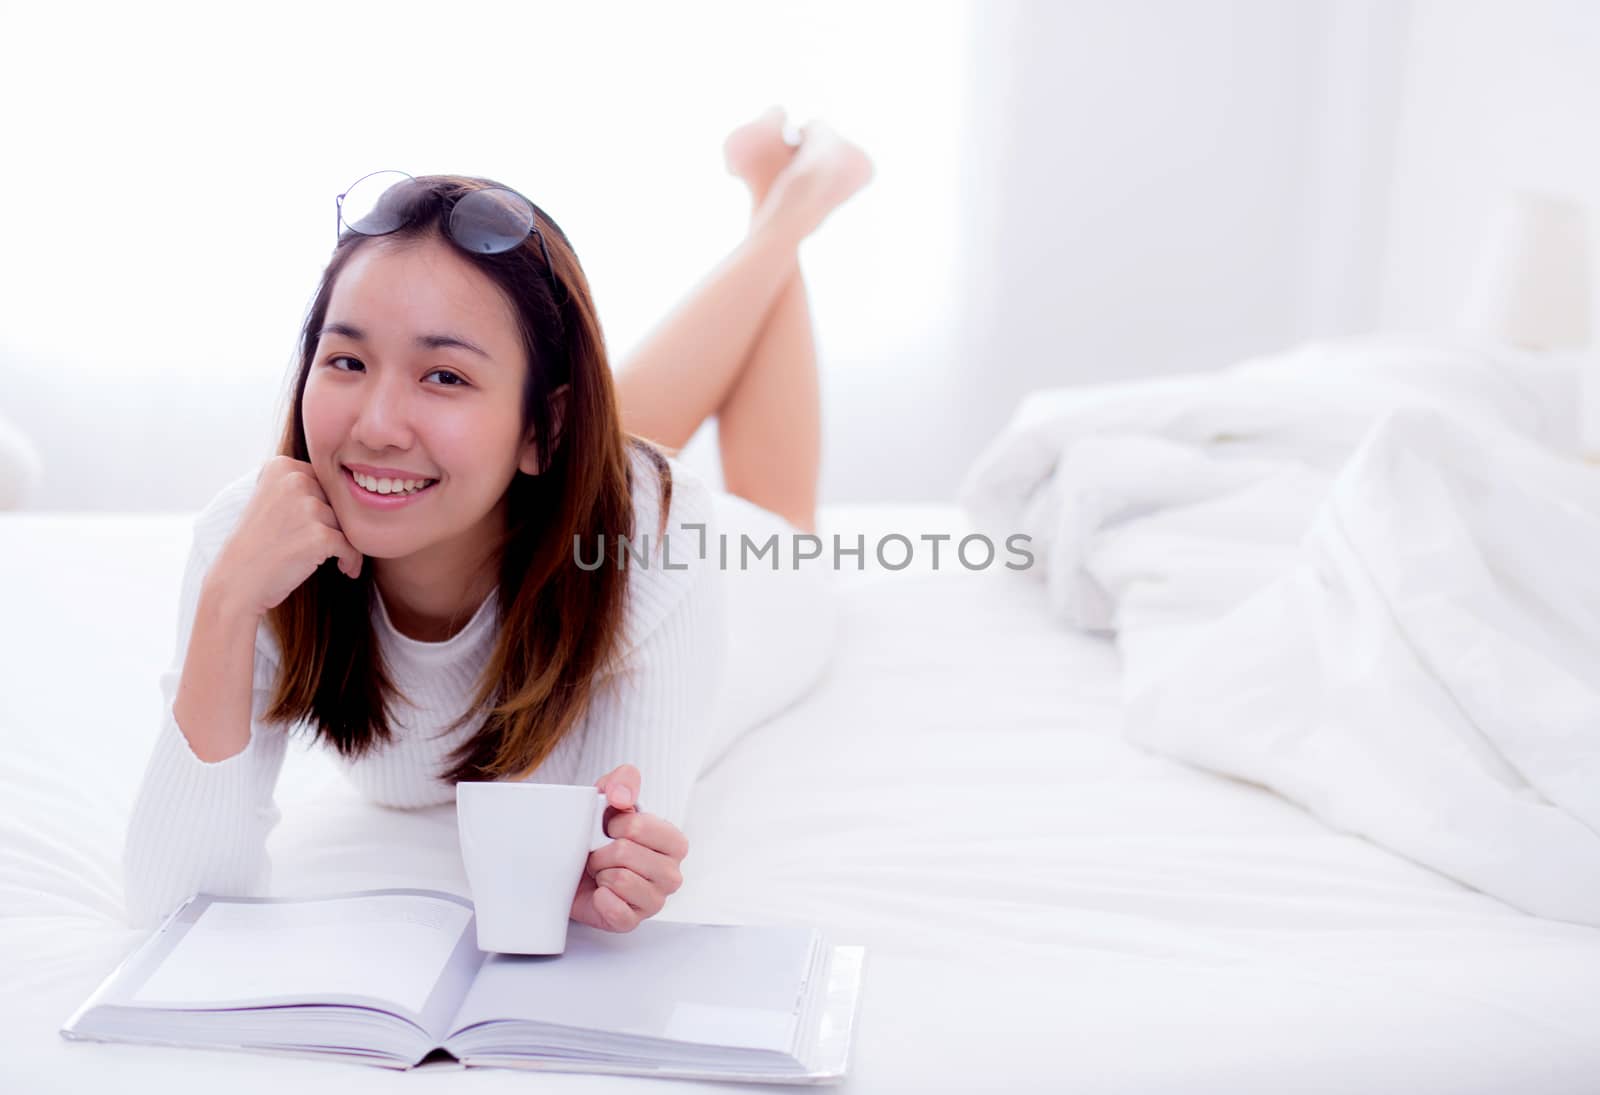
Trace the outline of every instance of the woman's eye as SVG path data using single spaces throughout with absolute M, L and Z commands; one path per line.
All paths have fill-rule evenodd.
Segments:
M 442 369 L 437 369 L 428 374 L 429 376 L 438 375 L 451 378 L 451 382 L 442 386 L 461 386 L 465 384 L 464 380 L 452 372 Z
M 339 355 L 332 358 L 330 358 L 328 364 L 333 367 L 337 361 L 355 361 L 358 365 L 360 362 L 351 357 L 343 355 Z M 348 371 L 341 369 L 337 371 Z

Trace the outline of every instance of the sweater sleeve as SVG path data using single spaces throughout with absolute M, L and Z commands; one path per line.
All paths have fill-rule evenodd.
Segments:
M 639 809 L 662 817 L 681 829 L 708 740 L 708 719 L 727 653 L 723 574 L 717 569 L 716 534 L 709 490 L 701 483 L 689 481 L 674 495 L 666 556 L 652 558 L 649 568 L 636 568 L 630 576 L 628 626 L 632 644 L 624 670 L 599 684 L 587 710 L 576 780 L 592 784 L 620 765 L 633 764 L 641 773 Z M 641 526 L 653 530 L 648 510 Z M 698 557 L 704 543 L 707 557 Z
M 152 927 L 195 892 L 207 892 L 235 896 L 265 895 L 271 875 L 265 840 L 280 818 L 273 792 L 284 760 L 287 736 L 282 727 L 262 725 L 259 721 L 269 702 L 276 661 L 257 642 L 252 689 L 251 739 L 244 751 L 213 764 L 200 760 L 190 747 L 172 712 L 205 575 L 211 562 L 199 524 L 182 580 L 175 658 L 160 679 L 163 719 L 130 815 L 122 854 L 127 921 L 137 927 Z

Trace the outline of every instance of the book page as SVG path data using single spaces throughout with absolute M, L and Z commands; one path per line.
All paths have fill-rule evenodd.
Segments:
M 299 1002 L 313 1002 L 336 994 L 374 997 L 420 1014 L 472 916 L 470 909 L 441 900 L 411 895 L 388 894 L 267 903 L 234 903 L 222 901 L 209 905 L 132 997 L 135 1005 L 195 1006 L 258 1001 L 264 998 L 289 997 Z
M 452 1024 L 452 1033 L 489 1020 L 512 1020 L 553 1024 L 596 1032 L 786 1052 L 794 1043 L 808 975 L 820 937 L 814 929 L 798 927 L 712 925 L 648 920 L 629 933 L 608 933 L 577 923 L 570 925 L 566 952 L 558 956 L 488 955 Z

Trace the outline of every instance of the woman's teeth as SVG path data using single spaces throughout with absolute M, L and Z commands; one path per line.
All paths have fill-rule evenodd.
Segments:
M 437 481 L 429 479 L 418 480 L 377 479 L 352 470 L 352 475 L 359 486 L 374 493 L 387 494 L 412 493 Z

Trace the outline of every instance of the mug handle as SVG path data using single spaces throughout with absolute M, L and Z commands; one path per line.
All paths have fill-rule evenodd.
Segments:
M 594 824 L 589 847 L 590 852 L 598 850 L 613 842 L 616 838 L 609 837 L 604 831 L 604 823 L 605 813 L 608 806 L 608 798 L 605 792 L 596 790 L 596 804 Z

